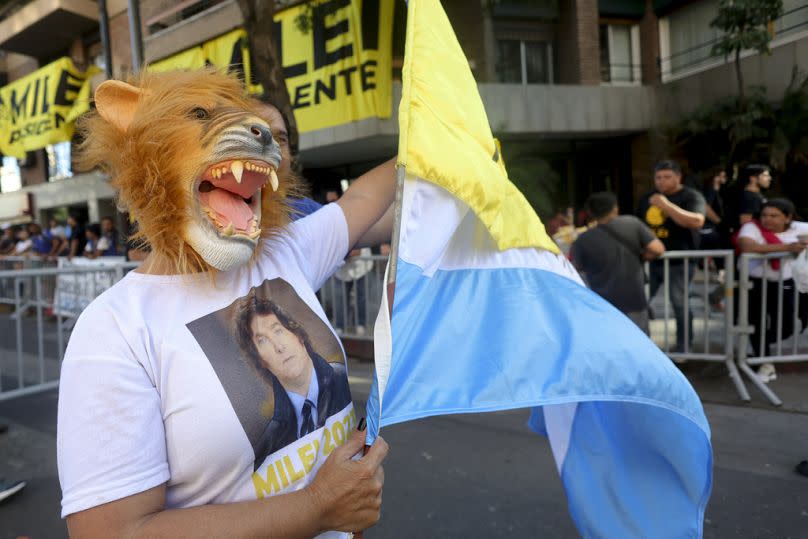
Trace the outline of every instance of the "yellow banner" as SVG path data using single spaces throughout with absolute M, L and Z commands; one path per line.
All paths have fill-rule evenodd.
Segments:
M 74 132 L 76 118 L 89 109 L 90 86 L 89 78 L 101 70 L 94 66 L 83 72 L 77 69 L 70 58 L 64 57 L 0 89 L 0 153 L 24 159 L 26 152 L 43 148 L 47 145 L 70 140 Z
M 179 69 L 199 69 L 207 65 L 230 69 L 239 73 L 242 78 L 250 72 L 245 65 L 245 60 L 248 56 L 248 46 L 246 38 L 246 32 L 242 29 L 237 29 L 204 43 L 149 65 L 149 70 L 160 71 L 167 71 Z
M 304 4 L 281 11 L 275 17 L 275 35 L 280 36 L 284 75 L 299 129 L 303 132 L 329 127 L 370 117 L 390 118 L 392 105 L 392 66 L 393 0 L 329 0 L 318 3 L 312 8 Z M 301 14 L 310 14 L 311 27 L 306 33 L 300 30 L 295 20 Z
M 299 131 L 306 132 L 372 117 L 389 118 L 392 110 L 392 62 L 393 0 L 324 0 L 314 4 L 306 3 L 276 13 L 272 32 L 280 48 L 284 74 Z M 234 69 L 250 82 L 251 93 L 263 92 L 251 70 L 246 34 L 242 28 L 150 65 L 149 69 L 164 71 L 175 69 L 197 69 L 206 65 Z M 308 20 L 310 28 L 303 32 L 296 21 L 302 15 Z

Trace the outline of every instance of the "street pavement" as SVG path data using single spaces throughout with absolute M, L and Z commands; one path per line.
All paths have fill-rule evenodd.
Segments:
M 573 538 L 578 536 L 567 512 L 565 498 L 547 442 L 526 429 L 527 411 L 448 416 L 420 420 L 387 428 L 382 432 L 392 448 L 385 465 L 386 479 L 382 521 L 364 535 L 368 538 L 456 537 L 471 538 Z M 772 386 L 786 402 L 782 408 L 772 408 L 754 388 L 749 387 L 753 400 L 749 405 L 739 402 L 729 380 L 720 372 L 692 364 L 686 371 L 702 396 L 712 429 L 715 458 L 715 484 L 705 520 L 705 538 L 808 539 L 808 479 L 793 472 L 794 464 L 808 456 L 808 372 L 782 373 Z M 0 402 L 0 421 L 9 423 L 9 432 L 0 435 L 0 477 L 26 479 L 29 484 L 22 492 L 0 504 L 0 538 L 66 538 L 66 530 L 59 516 L 60 494 L 55 459 L 56 391 Z M 363 411 L 370 385 L 371 364 L 350 360 L 351 383 L 357 406 Z

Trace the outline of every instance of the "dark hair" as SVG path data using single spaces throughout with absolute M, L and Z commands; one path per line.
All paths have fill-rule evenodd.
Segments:
M 251 324 L 255 316 L 263 316 L 274 315 L 285 328 L 299 338 L 304 345 L 310 357 L 314 356 L 308 335 L 303 327 L 296 321 L 290 318 L 283 309 L 271 300 L 257 297 L 254 288 L 247 296 L 240 301 L 235 310 L 235 334 L 237 342 L 252 366 L 261 377 L 271 385 L 277 380 L 274 374 L 264 364 L 254 344 Z
M 594 219 L 601 219 L 610 213 L 617 205 L 617 198 L 615 194 L 607 191 L 593 193 L 587 200 L 585 204 L 587 210 Z
M 654 169 L 654 173 L 664 170 L 669 170 L 679 175 L 683 174 L 680 165 L 676 161 L 672 160 L 661 160 L 655 164 Z
M 254 97 L 257 101 L 263 104 L 274 108 L 278 111 L 281 116 L 283 120 L 285 128 L 288 134 L 291 130 L 289 121 L 286 115 L 281 110 L 266 94 L 262 94 L 262 95 Z
M 723 166 L 718 165 L 711 167 L 705 171 L 702 177 L 703 188 L 713 188 L 713 181 L 715 177 L 722 173 L 726 173 L 726 170 Z
M 749 184 L 752 177 L 756 177 L 765 172 L 770 171 L 770 169 L 768 166 L 760 164 L 752 164 L 745 167 L 742 174 L 743 184 L 744 186 Z
M 92 223 L 88 225 L 87 224 L 86 230 L 91 232 L 96 236 L 100 238 L 101 234 L 100 224 L 96 223 Z
M 783 198 L 773 198 L 775 199 L 770 199 L 763 203 L 761 210 L 770 207 L 777 209 L 783 213 L 787 217 L 793 219 L 796 213 L 795 206 L 789 199 Z

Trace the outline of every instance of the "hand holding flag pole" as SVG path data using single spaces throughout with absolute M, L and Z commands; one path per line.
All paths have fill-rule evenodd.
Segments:
M 386 287 L 384 296 L 382 302 L 382 309 L 379 314 L 379 319 L 383 318 L 381 313 L 386 312 L 386 320 L 388 325 L 392 315 L 393 304 L 395 292 L 395 284 L 399 244 L 399 238 L 402 214 L 401 203 L 403 195 L 405 172 L 405 165 L 399 164 L 396 170 L 396 190 L 394 206 L 394 218 L 392 235 L 391 240 L 391 246 L 386 274 Z M 365 430 L 366 421 L 364 417 L 359 421 L 358 430 Z M 363 531 L 353 533 L 353 539 L 363 539 Z M 367 454 L 371 446 L 366 443 L 363 451 L 363 455 Z

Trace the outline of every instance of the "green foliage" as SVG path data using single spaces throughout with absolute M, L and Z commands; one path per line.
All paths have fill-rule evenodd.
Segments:
M 808 75 L 800 72 L 795 65 L 790 83 L 785 93 L 776 115 L 772 137 L 771 162 L 776 168 L 785 169 L 789 161 L 808 164 L 808 131 L 806 127 L 808 123 Z
M 703 167 L 702 161 L 709 161 L 711 156 L 721 156 L 728 162 L 734 162 L 738 154 L 747 154 L 754 153 L 760 141 L 766 140 L 770 135 L 774 113 L 772 108 L 766 99 L 762 88 L 755 87 L 742 105 L 739 98 L 734 96 L 718 100 L 700 107 L 676 129 L 678 142 L 684 146 L 687 154 L 696 154 L 694 166 L 699 168 Z
M 713 48 L 713 54 L 728 56 L 746 50 L 755 50 L 762 53 L 770 52 L 769 45 L 773 37 L 770 27 L 771 23 L 783 15 L 783 0 L 720 0 L 717 16 L 709 25 L 723 32 L 718 41 Z

